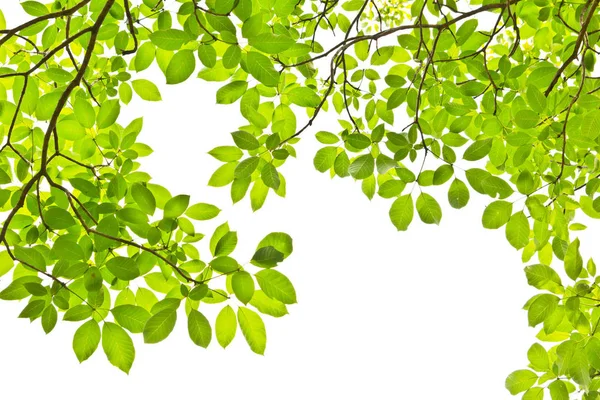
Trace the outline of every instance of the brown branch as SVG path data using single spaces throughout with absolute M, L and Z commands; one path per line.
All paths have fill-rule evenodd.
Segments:
M 557 71 L 554 76 L 550 84 L 544 93 L 546 97 L 550 94 L 557 83 L 560 77 L 567 67 L 578 57 L 579 51 L 584 40 L 587 35 L 587 29 L 594 15 L 600 1 L 600 0 L 594 0 L 587 12 L 586 18 L 582 26 L 576 41 L 574 47 L 573 51 L 571 55 L 561 66 Z
M 71 15 L 81 8 L 87 4 L 92 0 L 84 0 L 71 8 L 51 13 L 35 18 L 16 27 L 12 29 L 8 30 L 4 30 L 0 31 L 1 33 L 6 35 L 0 40 L 0 47 L 7 42 L 10 38 L 14 36 L 20 31 L 24 29 L 46 20 L 63 17 L 69 15 Z

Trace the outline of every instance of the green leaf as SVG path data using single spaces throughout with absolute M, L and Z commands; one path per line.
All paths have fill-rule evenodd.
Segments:
M 259 267 L 266 268 L 272 268 L 276 266 L 280 262 L 285 258 L 284 254 L 272 246 L 268 246 L 257 249 L 253 256 L 251 262 L 255 265 Z
M 85 320 L 92 316 L 93 310 L 89 305 L 85 304 L 80 304 L 82 305 L 77 305 L 68 310 L 64 315 L 63 318 L 64 321 L 69 321 L 73 322 Z
M 92 128 L 96 121 L 96 115 L 94 110 L 90 103 L 86 100 L 80 97 L 75 100 L 73 109 L 78 122 L 85 128 Z
M 44 300 L 34 300 L 29 303 L 26 306 L 19 315 L 18 318 L 28 318 L 33 319 L 39 317 L 43 313 L 46 303 Z
M 374 157 L 370 154 L 366 154 L 356 158 L 349 166 L 348 171 L 352 177 L 359 180 L 368 178 L 369 176 L 373 175 L 374 167 Z
M 44 214 L 44 218 L 46 223 L 53 229 L 57 230 L 66 229 L 74 225 L 75 225 L 75 221 L 71 214 L 65 210 L 61 208 L 57 207 L 50 207 Z
M 23 284 L 33 282 L 37 283 L 42 282 L 40 278 L 36 276 L 24 276 L 14 280 L 3 290 L 0 293 L 0 300 L 20 300 L 30 296 L 29 292 Z
M 62 236 L 55 240 L 52 250 L 51 255 L 54 258 L 72 261 L 79 261 L 85 259 L 85 254 L 83 250 L 77 243 L 72 240 L 72 237 Z
M 557 306 L 560 298 L 550 294 L 541 294 L 529 305 L 528 314 L 528 318 L 529 326 L 534 327 L 540 323 L 544 322 L 545 319 L 553 313 Z
M 249 38 L 249 44 L 256 49 L 265 53 L 272 54 L 277 54 L 282 52 L 292 47 L 295 43 L 294 39 L 288 36 L 284 35 L 276 35 L 268 32 Z
M 236 68 L 240 62 L 241 58 L 241 51 L 240 47 L 236 45 L 232 45 L 227 49 L 223 55 L 222 59 L 223 67 L 229 69 Z
M 276 0 L 273 7 L 275 12 L 280 18 L 284 18 L 291 14 L 294 10 L 298 4 L 297 1 L 293 0 Z
M 585 348 L 590 365 L 595 369 L 599 369 L 600 365 L 600 339 L 595 337 L 591 337 L 588 342 Z
M 198 301 L 203 299 L 208 293 L 209 289 L 208 285 L 204 284 L 199 284 L 196 286 L 189 292 L 188 296 L 190 299 Z
M 527 353 L 527 357 L 533 368 L 539 371 L 550 371 L 550 364 L 548 354 L 546 350 L 541 344 L 535 343 L 529 349 Z
M 258 283 L 263 292 L 268 296 L 285 304 L 292 304 L 296 303 L 296 292 L 290 280 L 284 275 L 272 269 L 265 269 L 255 274 Z
M 529 285 L 541 290 L 545 289 L 550 291 L 555 292 L 556 288 L 558 287 L 562 288 L 562 283 L 560 277 L 551 267 L 541 264 L 536 264 L 525 267 L 525 271 Z
M 522 397 L 522 400 L 542 400 L 544 395 L 544 388 L 540 387 L 532 387 L 526 391 Z
M 505 382 L 505 386 L 513 396 L 514 395 L 527 390 L 533 386 L 536 382 L 538 377 L 535 373 L 529 370 L 517 370 L 510 374 L 507 378 Z
M 140 274 L 139 268 L 136 262 L 132 258 L 126 257 L 116 257 L 107 261 L 106 265 L 108 270 L 117 278 L 125 281 L 129 281 L 137 278 Z
M 120 113 L 120 105 L 118 100 L 107 100 L 102 103 L 96 119 L 97 123 L 99 129 L 107 128 L 113 125 L 116 121 Z
M 221 256 L 214 259 L 210 262 L 210 265 L 214 270 L 224 274 L 230 273 L 239 269 L 239 265 L 236 260 L 230 257 L 225 256 Z
M 0 253 L 0 277 L 4 275 L 10 271 L 14 267 L 15 263 L 8 252 L 9 251 L 3 251 L 1 252 Z
M 492 147 L 492 139 L 486 139 L 482 140 L 478 140 L 471 144 L 466 150 L 462 158 L 469 161 L 476 161 L 481 159 L 488 155 Z
M 434 174 L 433 180 L 433 184 L 435 185 L 439 185 L 443 184 L 449 180 L 454 174 L 454 170 L 452 166 L 447 164 L 444 164 L 437 169 Z
M 138 306 L 127 304 L 114 307 L 111 311 L 117 323 L 126 329 L 133 333 L 142 333 L 147 321 L 150 319 L 151 315 L 146 309 Z
M 234 173 L 237 167 L 237 163 L 233 162 L 225 164 L 218 168 L 213 174 L 209 180 L 208 184 L 209 186 L 218 187 L 226 186 L 234 180 Z
M 235 0 L 223 0 L 219 1 L 213 2 L 215 12 L 219 14 L 228 14 L 234 7 L 237 4 Z
M 391 207 L 389 213 L 390 218 L 395 227 L 400 231 L 406 231 L 408 227 L 412 221 L 414 216 L 414 206 L 411 194 L 398 197 L 394 202 Z
M 204 348 L 207 348 L 211 341 L 212 335 L 212 330 L 209 322 L 205 316 L 198 311 L 192 309 L 188 316 L 188 329 L 189 335 L 192 341 L 197 345 Z
M 237 245 L 238 240 L 236 232 L 227 232 L 217 243 L 214 250 L 214 255 L 218 257 L 219 256 L 225 256 L 230 254 L 234 250 Z
M 87 291 L 94 292 L 98 291 L 102 288 L 103 284 L 103 279 L 100 270 L 96 267 L 91 267 L 87 269 L 84 275 L 84 285 Z
M 260 82 L 269 87 L 277 86 L 279 82 L 279 73 L 275 69 L 271 60 L 267 57 L 259 53 L 252 51 L 248 53 L 246 65 L 250 74 Z
M 585 114 L 581 123 L 581 133 L 585 138 L 589 138 L 593 140 L 599 136 L 600 132 L 600 111 L 594 110 Z
M 581 349 L 577 349 L 574 353 L 571 359 L 569 364 L 568 371 L 574 381 L 579 384 L 582 388 L 586 389 L 589 385 L 591 381 L 590 372 L 590 366 L 587 357 L 586 353 Z
M 179 195 L 172 198 L 166 202 L 164 209 L 164 214 L 165 218 L 176 218 L 182 215 L 186 210 L 189 204 L 190 195 Z
M 197 203 L 197 204 L 190 206 L 185 213 L 185 215 L 195 220 L 209 220 L 214 218 L 219 215 L 221 210 L 217 207 L 211 204 L 205 203 Z
M 167 84 L 177 84 L 186 81 L 191 76 L 195 69 L 196 63 L 194 53 L 190 50 L 181 50 L 175 54 L 169 63 L 165 73 L 167 82 Z
M 577 280 L 583 268 L 583 260 L 579 250 L 580 242 L 578 238 L 570 243 L 567 249 L 564 259 L 564 264 L 565 270 L 570 279 Z
M 517 112 L 514 118 L 514 121 L 517 126 L 524 129 L 534 128 L 539 121 L 539 117 L 537 113 L 531 110 L 524 109 Z
M 217 55 L 215 50 L 213 46 L 208 44 L 202 44 L 198 49 L 198 56 L 201 62 L 205 67 L 209 68 L 213 68 L 216 64 Z
M 133 198 L 141 210 L 145 213 L 149 215 L 153 215 L 155 211 L 156 207 L 156 201 L 152 192 L 148 189 L 141 183 L 135 183 L 132 185 L 132 189 L 131 193 Z
M 73 349 L 80 363 L 88 359 L 97 349 L 101 339 L 101 331 L 99 325 L 95 320 L 91 319 L 78 328 L 74 335 L 73 342 Z
M 158 101 L 162 100 L 160 92 L 157 86 L 152 82 L 145 79 L 138 79 L 131 82 L 131 83 L 135 92 L 144 100 L 149 101 Z
M 137 224 L 145 224 L 148 220 L 148 216 L 143 212 L 135 208 L 130 207 L 126 207 L 116 212 L 116 216 L 121 220 L 128 223 L 136 225 Z
M 279 174 L 274 166 L 270 163 L 266 163 L 261 171 L 261 178 L 266 186 L 275 189 L 273 190 L 278 190 L 280 186 L 281 182 L 279 176 Z
M 154 45 L 150 42 L 146 42 L 141 45 L 136 53 L 134 61 L 135 69 L 138 72 L 142 71 L 146 69 L 151 65 L 155 58 L 156 49 Z
M 21 6 L 26 13 L 33 16 L 38 17 L 48 14 L 48 10 L 45 5 L 39 2 L 35 1 L 26 1 L 19 4 L 21 5 Z
M 255 287 L 253 278 L 248 272 L 244 271 L 240 271 L 232 274 L 232 285 L 233 291 L 236 296 L 242 303 L 246 304 L 251 301 L 255 291 Z
M 124 329 L 113 323 L 105 322 L 102 331 L 102 347 L 110 363 L 128 374 L 135 358 L 135 351 L 133 343 L 130 337 Z
M 512 204 L 508 202 L 499 200 L 493 202 L 487 206 L 483 214 L 482 221 L 483 226 L 488 229 L 497 229 L 501 227 L 508 222 L 511 216 L 512 212 Z
M 182 46 L 184 44 L 193 39 L 187 32 L 175 29 L 167 29 L 165 30 L 158 30 L 154 32 L 149 35 L 150 41 L 159 48 L 165 50 L 172 51 L 179 50 Z
M 253 150 L 257 149 L 260 145 L 258 141 L 255 136 L 247 132 L 243 131 L 236 131 L 231 134 L 233 139 L 235 143 L 240 149 L 249 150 Z
M 243 307 L 239 307 L 237 315 L 240 327 L 245 338 L 252 351 L 263 356 L 266 346 L 266 332 L 264 323 L 259 315 L 250 309 Z
M 229 345 L 236 335 L 237 327 L 236 315 L 231 306 L 227 305 L 219 313 L 216 320 L 215 326 L 216 336 L 219 343 L 224 349 Z
M 46 267 L 46 261 L 42 254 L 34 248 L 27 248 L 16 246 L 14 249 L 14 255 L 18 261 L 24 262 L 27 266 L 32 266 L 38 270 L 45 271 Z
M 333 166 L 336 159 L 337 153 L 337 147 L 330 146 L 319 149 L 316 154 L 313 162 L 315 169 L 320 172 L 325 172 Z
M 460 209 L 466 206 L 470 198 L 470 194 L 468 188 L 464 182 L 456 178 L 451 184 L 449 188 L 448 195 L 448 200 L 450 204 L 453 208 Z
M 231 104 L 238 100 L 246 91 L 248 85 L 246 81 L 234 81 L 224 86 L 218 90 L 216 96 L 217 100 L 217 104 Z
M 542 92 L 536 87 L 530 84 L 527 89 L 526 96 L 527 101 L 530 107 L 537 113 L 541 113 L 545 110 L 547 102 L 546 98 Z
M 240 179 L 246 178 L 250 177 L 257 168 L 260 161 L 259 157 L 250 157 L 240 162 L 235 169 L 234 174 L 235 178 Z
M 320 97 L 311 89 L 307 87 L 297 87 L 288 92 L 287 94 L 289 101 L 292 103 L 302 107 L 311 107 L 313 108 L 318 107 L 321 101 Z
M 506 226 L 506 237 L 510 244 L 518 250 L 526 246 L 529 242 L 530 227 L 529 222 L 525 215 L 522 211 L 516 213 L 511 217 Z
M 260 312 L 264 314 L 272 316 L 278 318 L 287 315 L 288 313 L 286 305 L 279 301 L 271 298 L 265 295 L 263 291 L 257 289 L 252 297 L 250 304 L 254 307 Z
M 531 72 L 527 78 L 527 84 L 532 85 L 540 89 L 546 89 L 551 82 L 558 69 L 552 65 L 548 65 L 548 63 L 546 63 L 541 66 L 535 69 Z
M 416 204 L 417 211 L 421 220 L 427 224 L 435 224 L 439 225 L 442 217 L 442 211 L 440 206 L 438 202 L 430 195 L 426 193 L 422 193 L 417 199 Z
M 233 146 L 219 146 L 210 151 L 209 154 L 218 160 L 224 162 L 230 162 L 239 160 L 243 156 L 243 152 L 237 147 Z
M 257 246 L 257 250 L 267 247 L 272 247 L 283 254 L 283 257 L 286 258 L 293 252 L 293 241 L 291 237 L 287 234 L 282 232 L 271 232 L 263 238 Z
M 12 181 L 11 177 L 4 171 L 5 170 L 0 168 L 0 184 L 7 184 L 11 182 Z
M 569 400 L 569 393 L 566 384 L 561 380 L 554 380 L 548 387 L 552 400 Z
M 171 308 L 167 308 L 153 315 L 146 323 L 143 331 L 144 341 L 146 343 L 157 343 L 167 338 L 175 326 L 177 318 L 176 309 Z
M 48 305 L 44 311 L 42 315 L 42 325 L 43 329 L 46 334 L 50 333 L 54 328 L 57 322 L 58 317 L 56 309 L 53 305 Z

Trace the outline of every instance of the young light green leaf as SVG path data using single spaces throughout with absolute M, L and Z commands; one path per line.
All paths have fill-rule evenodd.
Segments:
M 509 391 L 513 395 L 526 391 L 534 385 L 538 378 L 536 374 L 529 370 L 517 370 L 510 374 L 507 378 L 505 382 L 505 386 Z
M 186 81 L 191 76 L 195 69 L 196 63 L 194 55 L 191 50 L 181 50 L 175 54 L 169 63 L 165 73 L 167 82 L 167 84 L 177 84 Z
M 97 322 L 92 319 L 80 326 L 74 334 L 73 343 L 73 349 L 80 363 L 86 360 L 96 351 L 101 339 L 101 331 Z
M 238 100 L 246 91 L 248 85 L 246 81 L 233 81 L 219 89 L 216 94 L 217 104 L 231 104 Z
M 233 291 L 236 296 L 242 303 L 246 304 L 251 301 L 255 291 L 255 287 L 253 278 L 248 272 L 244 271 L 240 271 L 232 274 L 232 285 Z
M 179 195 L 174 197 L 167 201 L 164 207 L 164 214 L 165 218 L 176 218 L 182 215 L 186 210 L 189 204 L 190 196 L 188 195 Z
M 530 326 L 534 327 L 540 323 L 544 322 L 545 319 L 553 313 L 557 306 L 559 301 L 559 297 L 549 294 L 541 294 L 529 305 L 528 314 L 528 321 Z
M 142 333 L 147 322 L 151 315 L 147 310 L 142 307 L 128 304 L 124 304 L 113 308 L 111 311 L 119 325 L 133 333 Z
M 236 335 L 237 327 L 236 315 L 231 306 L 227 305 L 219 313 L 217 317 L 215 326 L 216 336 L 219 343 L 224 349 L 229 345 Z
M 252 351 L 263 356 L 266 346 L 266 329 L 260 315 L 249 309 L 244 307 L 239 307 L 237 315 L 240 327 L 245 338 Z
M 426 193 L 422 193 L 417 199 L 416 204 L 417 211 L 421 220 L 427 224 L 435 224 L 439 225 L 442 217 L 442 212 L 441 208 L 436 200 L 430 195 Z
M 391 207 L 389 213 L 390 218 L 395 227 L 400 231 L 406 231 L 408 227 L 412 221 L 414 216 L 414 206 L 411 194 L 398 197 L 394 202 Z
M 290 280 L 284 275 L 279 272 L 272 269 L 265 269 L 255 274 L 255 276 L 260 287 L 267 296 L 280 301 L 285 304 L 292 304 L 296 303 L 296 292 Z
M 580 244 L 580 240 L 577 238 L 571 242 L 568 247 L 564 259 L 564 264 L 565 270 L 570 279 L 576 280 L 579 276 L 583 268 L 583 260 L 579 250 Z
M 132 186 L 132 196 L 135 201 L 141 210 L 145 213 L 149 215 L 153 215 L 155 211 L 156 207 L 156 201 L 151 191 L 141 183 L 134 183 Z
M 211 204 L 205 203 L 198 203 L 189 207 L 185 213 L 185 215 L 195 220 L 209 220 L 214 218 L 219 215 L 221 210 L 217 207 Z
M 508 202 L 499 200 L 500 201 L 495 201 L 488 205 L 485 210 L 482 217 L 482 223 L 485 228 L 490 229 L 498 229 L 509 221 L 512 211 L 512 204 Z
M 143 330 L 144 342 L 147 343 L 157 343 L 167 338 L 175 326 L 177 318 L 177 308 L 166 308 L 152 316 L 146 323 Z
M 458 179 L 454 179 L 449 188 L 448 195 L 448 200 L 450 204 L 453 208 L 460 209 L 466 206 L 470 198 L 470 194 L 468 188 L 464 182 Z
M 132 340 L 125 330 L 119 326 L 113 323 L 105 322 L 102 331 L 102 347 L 110 363 L 128 374 L 135 359 L 135 349 Z
M 271 87 L 277 86 L 279 82 L 279 73 L 275 69 L 271 60 L 267 57 L 257 52 L 250 51 L 247 56 L 247 60 L 246 64 L 251 75 L 266 86 Z
M 522 211 L 516 213 L 511 217 L 506 226 L 506 237 L 510 244 L 518 250 L 526 246 L 529 242 L 530 227 L 528 219 Z

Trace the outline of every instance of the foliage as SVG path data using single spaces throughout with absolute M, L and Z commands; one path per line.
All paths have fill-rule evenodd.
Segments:
M 530 326 L 541 326 L 536 342 L 528 352 L 529 369 L 516 370 L 506 380 L 506 389 L 527 399 L 567 399 L 582 392 L 584 400 L 600 398 L 600 295 L 594 260 L 582 258 L 577 232 L 586 228 L 578 217 L 600 218 L 598 145 L 600 133 L 600 78 L 594 74 L 600 29 L 599 0 L 558 1 L 540 0 L 414 0 L 409 2 L 372 0 L 212 0 L 200 1 L 57 0 L 48 5 L 28 0 L 21 5 L 35 19 L 2 33 L 0 56 L 2 145 L 0 179 L 3 209 L 9 213 L 0 235 L 6 250 L 1 255 L 3 274 L 14 268 L 13 281 L 0 295 L 1 299 L 30 299 L 21 317 L 41 318 L 43 328 L 50 332 L 61 310 L 66 320 L 86 321 L 75 334 L 74 350 L 83 361 L 101 344 L 110 361 L 127 372 L 135 355 L 127 332 L 142 333 L 147 343 L 162 341 L 177 322 L 176 308 L 184 300 L 192 342 L 206 348 L 212 336 L 211 324 L 197 308 L 200 303 L 221 303 L 233 295 L 244 305 L 223 307 L 215 322 L 216 338 L 224 348 L 233 340 L 238 324 L 251 349 L 260 354 L 265 350 L 266 332 L 258 312 L 281 317 L 296 299 L 292 283 L 274 268 L 291 253 L 291 238 L 278 232 L 263 239 L 251 261 L 261 271 L 252 275 L 229 256 L 238 238 L 223 224 L 209 240 L 214 258 L 205 265 L 192 243 L 202 239 L 189 219 L 204 220 L 218 216 L 217 207 L 201 203 L 189 207 L 188 196 L 171 196 L 166 189 L 150 182 L 137 160 L 152 150 L 137 141 L 141 119 L 124 126 L 117 124 L 120 108 L 136 95 L 149 102 L 162 99 L 157 84 L 135 76 L 156 62 L 169 85 L 183 82 L 195 74 L 204 81 L 223 82 L 215 97 L 218 104 L 237 104 L 247 123 L 231 134 L 231 141 L 209 152 L 223 163 L 210 178 L 209 186 L 230 188 L 234 204 L 248 196 L 253 210 L 261 209 L 271 191 L 284 197 L 287 183 L 280 171 L 322 110 L 339 114 L 338 132 L 317 131 L 316 138 L 323 146 L 314 156 L 314 168 L 331 176 L 359 179 L 364 195 L 390 199 L 390 220 L 398 230 L 407 230 L 416 217 L 426 224 L 440 224 L 443 212 L 433 187 L 447 187 L 447 201 L 454 209 L 464 208 L 475 193 L 492 198 L 481 219 L 485 229 L 504 229 L 509 243 L 521 252 L 528 284 L 541 291 L 525 304 Z M 150 289 L 133 294 L 127 283 L 142 276 Z M 218 275 L 227 275 L 225 290 L 206 286 Z M 401 116 L 410 118 L 406 127 L 398 126 Z M 103 322 L 110 312 L 116 322 Z M 157 302 L 155 292 L 167 295 Z M 113 303 L 110 292 L 120 291 Z
M 194 70 L 197 54 L 191 48 L 173 52 L 194 37 L 189 31 L 165 29 L 170 13 L 156 13 L 144 5 L 132 7 L 127 1 L 87 1 L 78 3 L 62 1 L 46 5 L 33 1 L 22 2 L 23 10 L 35 18 L 12 30 L 2 30 L 0 57 L 0 132 L 4 141 L 0 153 L 0 203 L 5 216 L 0 236 L 4 249 L 0 254 L 0 276 L 12 272 L 12 282 L 0 292 L 0 300 L 29 300 L 19 317 L 40 320 L 45 333 L 51 332 L 60 318 L 80 324 L 73 338 L 73 349 L 80 363 L 91 357 L 101 343 L 109 362 L 128 373 L 136 355 L 130 334 L 143 334 L 145 343 L 157 343 L 169 336 L 177 321 L 177 309 L 185 308 L 190 338 L 197 346 L 208 347 L 214 334 L 224 348 L 233 340 L 238 324 L 252 351 L 263 355 L 267 336 L 260 314 L 280 317 L 288 313 L 286 305 L 297 302 L 293 284 L 275 268 L 292 253 L 292 240 L 287 234 L 275 232 L 266 236 L 243 264 L 231 256 L 238 242 L 237 234 L 224 222 L 206 239 L 211 258 L 202 260 L 197 244 L 204 238 L 196 222 L 217 218 L 221 209 L 209 203 L 192 203 L 189 195 L 172 195 L 165 187 L 153 183 L 138 161 L 153 150 L 137 140 L 143 124 L 141 118 L 122 125 L 118 122 L 121 106 L 130 102 L 134 92 L 144 100 L 155 101 L 162 99 L 156 83 L 143 79 L 133 79 L 128 70 L 147 68 L 155 59 L 163 66 L 169 84 L 185 81 Z M 157 20 L 156 32 L 139 31 L 132 26 L 146 18 Z M 214 304 L 222 309 L 214 325 L 201 311 Z M 220 157 L 231 157 L 231 148 L 220 152 Z M 229 305 L 238 302 L 237 316 Z

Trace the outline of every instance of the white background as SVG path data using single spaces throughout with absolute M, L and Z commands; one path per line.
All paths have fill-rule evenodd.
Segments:
M 66 400 L 120 398 L 178 398 L 187 394 L 197 398 L 285 400 L 306 399 L 508 399 L 503 380 L 512 371 L 526 366 L 526 352 L 537 332 L 527 327 L 526 313 L 520 307 L 536 292 L 527 286 L 519 254 L 506 243 L 503 231 L 485 231 L 479 219 L 488 200 L 473 192 L 470 205 L 462 211 L 452 210 L 438 191 L 445 212 L 440 226 L 426 226 L 415 220 L 408 232 L 398 233 L 388 219 L 389 200 L 376 199 L 369 202 L 352 179 L 332 179 L 313 170 L 312 158 L 318 146 L 313 133 L 335 123 L 335 115 L 325 115 L 313 129 L 306 132 L 297 148 L 299 157 L 288 162 L 282 171 L 288 181 L 286 200 L 270 194 L 264 209 L 252 214 L 248 199 L 232 207 L 227 188 L 207 188 L 208 177 L 221 164 L 206 154 L 213 147 L 232 143 L 229 133 L 244 123 L 236 106 L 215 106 L 215 92 L 219 86 L 194 79 L 175 87 L 161 86 L 163 103 L 147 103 L 136 99 L 123 111 L 121 123 L 143 114 L 144 128 L 140 139 L 156 151 L 143 162 L 143 168 L 174 194 L 192 194 L 192 201 L 212 202 L 224 210 L 216 221 L 201 225 L 205 234 L 227 219 L 241 241 L 235 254 L 241 261 L 250 257 L 258 241 L 270 231 L 287 231 L 294 239 L 295 252 L 280 268 L 295 284 L 300 303 L 289 308 L 291 314 L 279 319 L 265 317 L 268 339 L 265 357 L 251 353 L 240 332 L 228 350 L 220 349 L 215 339 L 207 351 L 197 347 L 189 340 L 183 317 L 168 340 L 156 345 L 145 345 L 136 334 L 136 360 L 129 376 L 109 365 L 100 347 L 91 359 L 80 365 L 71 348 L 72 335 L 79 323 L 59 322 L 55 330 L 46 337 L 39 323 L 15 318 L 25 304 L 0 302 L 0 382 L 4 396 L 60 398 Z M 15 0 L 1 6 L 10 21 L 18 5 Z M 143 77 L 165 81 L 156 71 L 143 73 Z M 591 245 L 589 236 L 582 246 L 585 256 Z

